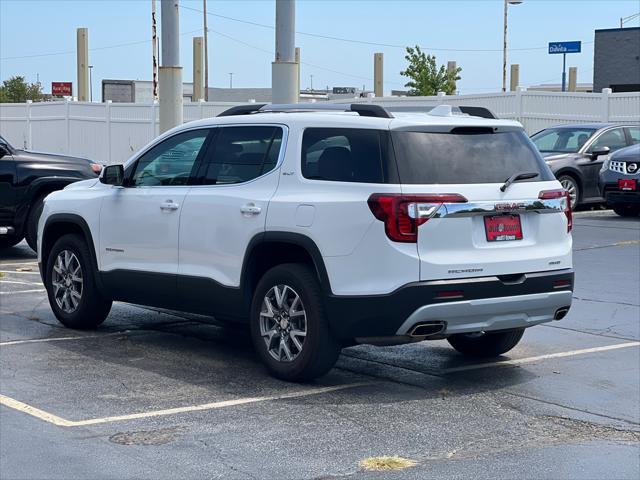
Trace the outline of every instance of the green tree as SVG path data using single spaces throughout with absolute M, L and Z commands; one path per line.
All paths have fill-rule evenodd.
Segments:
M 459 73 L 463 70 L 459 67 L 454 71 L 447 71 L 446 67 L 442 65 L 438 68 L 436 62 L 436 57 L 425 54 L 416 44 L 415 48 L 411 47 L 406 48 L 407 53 L 405 58 L 409 64 L 405 70 L 400 72 L 400 74 L 407 77 L 411 80 L 404 85 L 410 88 L 409 95 L 424 96 L 430 96 L 435 95 L 440 91 L 450 94 L 454 94 L 456 89 L 455 82 L 461 79 Z
M 0 88 L 0 103 L 22 103 L 28 100 L 38 101 L 43 99 L 42 87 L 40 83 L 27 83 L 24 76 L 14 76 L 4 81 Z

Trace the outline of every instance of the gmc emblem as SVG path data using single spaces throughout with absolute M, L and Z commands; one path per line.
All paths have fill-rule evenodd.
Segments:
M 505 211 L 522 210 L 526 209 L 526 206 L 524 202 L 517 202 L 513 203 L 496 203 L 493 208 L 497 211 Z

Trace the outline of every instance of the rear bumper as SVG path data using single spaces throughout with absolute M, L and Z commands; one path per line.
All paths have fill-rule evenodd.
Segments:
M 528 273 L 518 276 L 468 278 L 464 279 L 418 282 L 407 285 L 387 295 L 360 296 L 326 296 L 325 307 L 333 334 L 340 339 L 352 339 L 358 337 L 386 337 L 409 334 L 418 323 L 432 321 L 445 322 L 444 335 L 467 332 L 497 330 L 526 327 L 553 320 L 558 309 L 570 307 L 575 273 L 571 268 L 557 271 Z M 455 297 L 439 298 L 439 292 L 458 293 Z

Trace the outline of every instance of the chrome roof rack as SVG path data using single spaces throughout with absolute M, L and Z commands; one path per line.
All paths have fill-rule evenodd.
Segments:
M 245 115 L 261 113 L 287 112 L 291 113 L 298 112 L 329 111 L 355 112 L 362 116 L 382 118 L 393 118 L 392 114 L 380 105 L 370 104 L 343 104 L 321 103 L 274 104 L 258 104 L 256 103 L 236 106 L 224 111 L 216 116 L 220 117 L 238 115 Z

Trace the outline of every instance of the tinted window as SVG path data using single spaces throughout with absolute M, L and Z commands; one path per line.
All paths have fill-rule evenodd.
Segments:
M 556 152 L 569 153 L 577 152 L 597 130 L 586 128 L 553 128 L 551 129 L 546 129 L 534 135 L 532 140 L 538 149 L 544 153 Z
M 611 151 L 614 151 L 627 146 L 626 140 L 623 128 L 617 128 L 605 132 L 600 135 L 589 148 L 589 152 L 599 149 L 603 147 L 609 147 Z
M 149 186 L 186 185 L 197 158 L 210 130 L 194 130 L 175 135 L 163 141 L 141 156 L 136 164 L 134 173 L 131 179 L 131 186 Z
M 632 144 L 636 144 L 640 143 L 640 127 L 631 127 L 627 129 L 631 137 Z
M 486 129 L 478 130 L 454 129 L 454 133 L 440 133 L 393 131 L 392 137 L 401 183 L 412 184 L 454 184 L 477 183 L 502 183 L 514 173 L 525 172 L 536 172 L 540 175 L 530 181 L 552 180 L 553 176 L 537 151 L 524 132 L 519 131 L 496 133 L 485 133 Z
M 386 157 L 386 140 L 387 132 L 367 129 L 323 128 L 307 128 L 303 134 L 302 157 L 302 173 L 305 178 L 319 180 L 366 183 L 385 183 Z
M 277 163 L 282 141 L 282 128 L 269 126 L 240 126 L 236 127 L 220 127 L 213 153 L 210 157 L 204 180 L 204 184 L 232 184 L 245 182 L 258 177 L 272 170 Z

